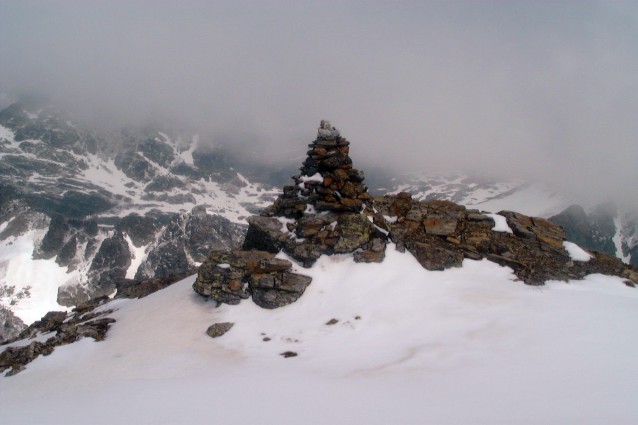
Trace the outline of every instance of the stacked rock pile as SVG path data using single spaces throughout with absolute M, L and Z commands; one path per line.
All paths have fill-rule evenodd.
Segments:
M 310 267 L 321 255 L 352 253 L 356 262 L 380 262 L 384 258 L 387 241 L 387 235 L 372 224 L 372 198 L 363 183 L 364 173 L 354 168 L 349 154 L 350 144 L 329 121 L 322 120 L 315 141 L 309 145 L 307 156 L 300 169 L 301 173 L 293 177 L 294 185 L 284 186 L 282 195 L 260 215 L 248 217 L 249 228 L 241 251 L 223 252 L 212 252 L 199 270 L 198 278 L 193 286 L 195 291 L 220 303 L 234 304 L 251 296 L 254 302 L 265 308 L 280 307 L 296 300 L 303 293 L 311 278 L 290 272 L 292 263 L 274 258 L 274 254 L 283 251 L 306 267 Z
M 295 183 L 284 187 L 282 195 L 259 216 L 248 217 L 249 227 L 242 249 L 247 250 L 261 250 L 275 253 L 282 250 L 308 268 L 322 255 L 353 253 L 356 262 L 379 262 L 383 260 L 388 236 L 374 226 L 371 219 L 373 200 L 364 183 L 364 173 L 354 168 L 349 154 L 351 145 L 329 121 L 321 120 L 316 139 L 310 144 L 307 156 L 300 169 L 301 173 L 292 177 Z
M 270 215 L 283 216 L 291 218 L 300 218 L 306 210 L 345 212 L 359 213 L 364 205 L 371 198 L 364 183 L 364 173 L 354 168 L 349 154 L 350 148 L 350 142 L 340 136 L 339 131 L 326 120 L 321 120 L 316 140 L 310 144 L 306 159 L 300 169 L 301 174 L 292 177 L 296 184 L 283 187 L 283 194 L 276 201 L 270 211 Z

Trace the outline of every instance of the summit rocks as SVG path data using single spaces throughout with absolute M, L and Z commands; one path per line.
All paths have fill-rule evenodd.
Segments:
M 266 214 L 291 218 L 301 218 L 305 212 L 320 211 L 345 212 L 359 213 L 365 203 L 370 201 L 370 196 L 366 187 L 363 183 L 364 173 L 354 168 L 352 160 L 349 156 L 350 148 L 350 142 L 340 136 L 340 132 L 330 125 L 330 121 L 322 120 L 318 132 L 318 138 L 310 144 L 306 159 L 300 169 L 301 174 L 294 176 L 295 186 L 285 186 L 282 194 Z
M 311 143 L 300 174 L 293 176 L 294 185 L 285 186 L 281 195 L 260 215 L 247 218 L 249 226 L 241 251 L 214 251 L 200 268 L 194 290 L 220 303 L 235 304 L 251 296 L 257 304 L 267 308 L 280 307 L 296 300 L 310 282 L 310 278 L 291 272 L 292 263 L 274 256 L 282 251 L 305 267 L 311 267 L 321 255 L 351 254 L 356 262 L 380 262 L 384 260 L 387 243 L 392 240 L 398 250 L 410 252 L 425 269 L 438 270 L 461 266 L 464 259 L 478 260 L 486 259 L 511 268 L 519 279 L 530 285 L 542 285 L 548 280 L 580 279 L 591 273 L 601 273 L 623 277 L 630 286 L 638 284 L 638 271 L 618 259 L 599 252 L 592 252 L 589 261 L 579 261 L 571 257 L 564 244 L 566 237 L 563 228 L 544 219 L 509 211 L 492 214 L 470 209 L 449 201 L 416 201 L 406 192 L 372 198 L 363 182 L 365 173 L 354 168 L 350 155 L 350 144 L 330 122 L 322 120 L 316 140 Z
M 284 187 L 282 195 L 261 215 L 248 218 L 249 226 L 243 249 L 260 249 L 271 252 L 278 252 L 282 250 L 306 267 L 310 267 L 321 255 L 355 253 L 355 261 L 378 262 L 383 260 L 387 238 L 385 234 L 373 225 L 371 216 L 372 198 L 363 182 L 365 177 L 363 172 L 353 167 L 353 163 L 349 156 L 350 144 L 328 121 L 322 119 L 318 132 L 317 139 L 309 145 L 310 149 L 298 175 L 294 176 L 295 185 Z
M 390 238 L 400 250 L 406 250 L 413 254 L 423 267 L 430 270 L 442 270 L 452 267 L 459 267 L 465 258 L 475 260 L 486 259 L 511 268 L 522 281 L 530 285 L 542 285 L 548 280 L 583 279 L 587 274 L 599 273 L 623 277 L 631 284 L 637 284 L 638 276 L 634 268 L 623 263 L 618 258 L 594 251 L 589 261 L 574 261 L 564 247 L 565 233 L 562 228 L 542 218 L 528 216 L 510 211 L 501 211 L 496 215 L 502 217 L 510 231 L 496 231 L 494 215 L 472 210 L 448 201 L 414 201 L 408 192 L 374 198 L 375 208 L 374 223 L 388 232 Z
M 372 223 L 372 198 L 363 182 L 365 177 L 363 172 L 354 168 L 349 154 L 351 145 L 329 121 L 321 120 L 316 139 L 309 146 L 309 150 L 298 175 L 293 176 L 294 185 L 285 186 L 281 195 L 261 215 L 248 218 L 249 227 L 241 250 L 223 253 L 213 252 L 201 267 L 194 288 L 197 293 L 209 297 L 218 302 L 233 304 L 251 296 L 258 305 L 268 308 L 280 307 L 296 300 L 310 283 L 311 278 L 288 271 L 293 266 L 289 261 L 274 259 L 274 254 L 283 251 L 305 267 L 309 267 L 322 255 L 353 253 L 355 261 L 368 262 L 379 262 L 383 260 L 387 241 L 387 235 Z M 255 268 L 254 262 L 272 268 L 275 263 L 279 264 L 278 269 L 266 271 Z

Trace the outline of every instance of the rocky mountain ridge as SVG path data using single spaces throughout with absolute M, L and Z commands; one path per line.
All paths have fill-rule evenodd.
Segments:
M 585 258 L 576 258 L 570 253 L 564 230 L 546 219 L 509 211 L 492 214 L 467 208 L 449 201 L 415 201 L 408 192 L 372 198 L 363 182 L 365 174 L 353 167 L 349 154 L 351 146 L 329 122 L 321 121 L 317 138 L 312 144 L 298 175 L 294 176 L 295 185 L 284 187 L 283 194 L 259 216 L 248 217 L 249 228 L 241 251 L 225 252 L 213 251 L 202 265 L 193 287 L 196 292 L 219 303 L 235 304 L 251 296 L 258 305 L 268 308 L 281 307 L 299 298 L 310 280 L 298 285 L 299 275 L 286 272 L 291 266 L 290 261 L 273 259 L 274 254 L 282 251 L 306 267 L 310 267 L 321 255 L 352 254 L 355 262 L 382 262 L 389 242 L 393 242 L 396 250 L 409 251 L 427 270 L 440 270 L 461 266 L 464 259 L 479 260 L 486 259 L 511 268 L 522 281 L 530 285 L 543 285 L 545 281 L 579 279 L 591 273 L 601 273 L 623 277 L 630 286 L 638 285 L 638 271 L 615 257 L 599 252 L 584 253 Z

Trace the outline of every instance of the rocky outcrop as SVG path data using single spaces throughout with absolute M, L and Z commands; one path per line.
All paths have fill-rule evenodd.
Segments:
M 185 275 L 180 276 L 176 275 L 171 275 L 167 276 L 158 276 L 145 280 L 141 281 L 133 279 L 121 279 L 115 282 L 117 291 L 114 298 L 142 298 L 167 287 L 180 280 L 186 277 Z
M 273 309 L 292 303 L 300 297 L 311 282 L 311 278 L 292 272 L 292 262 L 282 259 L 275 258 L 275 254 L 263 251 L 250 251 L 237 250 L 233 251 L 212 251 L 200 269 L 193 287 L 198 294 L 209 297 L 219 303 L 238 304 L 241 300 L 251 297 L 256 304 L 264 308 Z
M 207 214 L 205 207 L 197 205 L 190 213 L 176 214 L 158 236 L 157 240 L 149 250 L 146 260 L 135 274 L 135 279 L 144 280 L 156 276 L 160 277 L 174 275 L 184 276 L 195 273 L 198 266 L 205 260 L 209 250 L 217 250 L 232 249 L 237 247 L 245 231 L 245 227 L 231 222 L 223 217 Z
M 34 230 L 45 229 L 49 226 L 50 220 L 45 214 L 32 210 L 24 200 L 10 199 L 0 203 L 0 223 L 6 223 L 5 227 L 0 233 L 0 240 L 4 240 L 12 237 L 16 237 L 25 233 L 30 230 Z M 2 198 L 6 188 L 0 184 L 0 201 Z
M 430 270 L 442 270 L 452 267 L 460 267 L 464 258 L 477 260 L 485 258 L 512 269 L 521 280 L 530 285 L 541 285 L 548 280 L 580 279 L 590 273 L 601 273 L 623 277 L 636 284 L 635 269 L 622 263 L 618 258 L 592 251 L 593 258 L 588 261 L 574 261 L 564 247 L 565 233 L 562 228 L 544 219 L 509 211 L 502 211 L 498 213 L 506 223 L 509 231 L 495 231 L 495 221 L 491 216 L 477 210 L 470 210 L 448 201 L 414 201 L 408 193 L 375 198 L 374 224 L 386 231 L 399 250 L 409 250 L 423 267 Z
M 565 229 L 567 239 L 585 248 L 601 252 L 609 255 L 622 257 L 629 263 L 638 266 L 638 217 L 635 211 L 623 211 L 611 203 L 597 205 L 587 212 L 580 205 L 572 205 L 559 214 L 552 216 L 549 220 Z M 618 241 L 620 246 L 616 245 Z
M 104 340 L 111 324 L 115 322 L 114 318 L 105 317 L 114 310 L 102 310 L 96 313 L 95 309 L 108 301 L 108 296 L 93 300 L 87 304 L 74 309 L 71 314 L 64 312 L 49 312 L 40 320 L 32 324 L 21 332 L 17 337 L 4 343 L 5 348 L 0 354 L 0 373 L 9 370 L 5 376 L 14 375 L 25 369 L 26 365 L 41 355 L 50 355 L 56 347 L 72 343 L 86 337 L 92 338 L 96 341 Z M 22 343 L 14 344 L 17 340 Z
M 616 232 L 616 227 L 614 223 L 614 219 L 617 215 L 616 208 L 611 205 L 599 205 L 588 214 L 585 211 L 580 205 L 572 205 L 561 213 L 548 219 L 552 222 L 559 225 L 565 229 L 567 239 L 583 247 L 605 253 L 609 255 L 616 255 L 616 249 L 613 239 Z
M 22 320 L 16 316 L 15 316 L 13 312 L 4 306 L 0 305 L 0 344 L 4 341 L 12 339 L 18 336 L 20 332 L 26 328 L 26 326 Z

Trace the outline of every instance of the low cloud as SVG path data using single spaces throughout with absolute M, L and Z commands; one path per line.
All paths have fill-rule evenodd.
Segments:
M 161 2 L 10 1 L 0 4 L 0 91 L 11 94 L 28 92 L 42 94 L 83 117 L 106 126 L 118 126 L 158 119 L 209 134 L 212 141 L 235 143 L 240 148 L 295 156 L 313 137 L 320 118 L 330 119 L 352 143 L 355 162 L 399 170 L 446 172 L 460 170 L 497 176 L 545 179 L 581 199 L 611 199 L 638 204 L 638 121 L 634 115 L 638 109 L 638 6 L 629 2 L 336 2 Z

